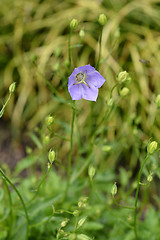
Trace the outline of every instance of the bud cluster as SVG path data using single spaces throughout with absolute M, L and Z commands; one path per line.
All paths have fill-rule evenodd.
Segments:
M 78 207 L 81 208 L 85 208 L 87 204 L 88 198 L 89 197 L 81 197 L 80 201 L 78 203 Z

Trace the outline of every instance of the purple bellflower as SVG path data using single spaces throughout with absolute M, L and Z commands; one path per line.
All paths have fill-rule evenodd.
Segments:
M 99 88 L 103 85 L 106 80 L 101 75 L 98 71 L 94 70 L 96 69 L 89 64 L 88 65 L 82 66 L 74 69 L 74 70 L 70 76 L 69 79 L 68 86 L 68 90 L 71 96 L 72 100 L 80 100 L 81 98 L 92 101 L 96 101 L 98 96 L 98 88 Z

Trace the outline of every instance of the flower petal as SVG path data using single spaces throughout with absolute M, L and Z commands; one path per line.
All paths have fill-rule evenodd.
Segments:
M 71 96 L 72 100 L 80 100 L 82 97 L 82 88 L 81 84 L 76 84 L 78 85 L 70 85 L 72 86 L 68 87 L 68 90 Z
M 105 79 L 99 72 L 95 70 L 94 72 L 91 72 L 87 74 L 86 82 L 87 82 L 89 86 L 91 82 L 96 88 L 100 88 L 104 83 L 106 81 Z
M 93 67 L 89 64 L 88 65 L 82 66 L 79 67 L 74 69 L 73 73 L 74 75 L 80 72 L 86 73 L 85 72 L 86 70 L 88 74 L 89 73 L 95 71 L 95 68 Z
M 93 85 L 92 85 L 89 87 L 84 84 L 81 85 L 82 89 L 82 98 L 83 98 L 87 100 L 94 101 L 96 101 L 98 96 L 98 88 L 94 88 L 96 87 Z

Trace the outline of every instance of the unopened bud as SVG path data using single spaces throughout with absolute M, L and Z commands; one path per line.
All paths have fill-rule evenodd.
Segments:
M 77 227 L 77 229 L 81 227 L 85 222 L 87 217 L 85 217 L 81 218 L 78 222 Z
M 120 83 L 124 83 L 127 79 L 129 75 L 127 71 L 123 71 L 119 73 L 117 77 L 117 81 Z
M 91 238 L 84 234 L 78 234 L 77 236 L 77 240 L 91 240 Z
M 85 33 L 84 29 L 81 29 L 79 33 L 79 35 L 82 39 L 83 37 L 84 39 Z
M 160 108 L 160 94 L 158 94 L 155 101 L 156 103 L 157 108 Z
M 116 182 L 115 182 L 112 187 L 111 192 L 112 196 L 115 196 L 117 193 L 117 187 Z
M 96 171 L 96 169 L 91 165 L 90 165 L 88 170 L 88 174 L 91 180 L 94 176 Z
M 150 173 L 147 178 L 147 180 L 149 183 L 152 182 L 153 178 L 152 174 L 153 176 L 153 173 Z
M 48 156 L 48 158 L 51 165 L 54 161 L 55 159 L 55 151 L 51 149 L 50 150 Z
M 50 116 L 47 116 L 45 121 L 46 121 L 47 126 L 50 126 L 54 121 L 54 117 L 49 115 Z
M 69 240 L 76 240 L 77 239 L 77 235 L 75 233 L 71 233 L 69 236 Z
M 78 20 L 74 18 L 74 19 L 71 20 L 70 24 L 70 28 L 73 30 L 77 28 L 78 26 Z
M 102 147 L 102 151 L 106 152 L 110 152 L 112 148 L 111 147 L 110 145 L 105 145 Z
M 88 197 L 81 197 L 79 202 L 78 203 L 78 207 L 81 208 L 85 208 L 88 200 Z
M 45 138 L 43 140 L 45 145 L 47 145 L 50 141 L 50 137 L 51 136 L 47 135 L 43 137 Z
M 129 93 L 129 89 L 127 87 L 123 87 L 125 88 L 122 88 L 120 92 L 120 96 L 124 97 L 128 95 Z
M 65 219 L 65 220 L 61 222 L 61 227 L 65 227 L 69 221 L 69 219 Z
M 150 154 L 152 154 L 156 151 L 158 144 L 156 141 L 152 141 L 148 146 L 147 148 L 147 152 Z
M 107 18 L 105 14 L 100 14 L 98 20 L 99 24 L 103 26 L 106 24 L 107 20 Z
M 10 93 L 14 93 L 16 85 L 16 83 L 14 81 L 9 87 L 9 91 Z
M 77 217 L 78 217 L 80 212 L 78 211 L 80 210 L 75 210 L 73 213 L 74 216 Z

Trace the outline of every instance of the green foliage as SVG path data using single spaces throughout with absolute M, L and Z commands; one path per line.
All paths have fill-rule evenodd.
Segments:
M 159 103 L 160 83 L 159 79 L 160 71 L 159 47 L 160 43 L 159 33 L 160 25 L 160 6 L 159 1 L 141 1 L 117 0 L 91 1 L 25 0 L 6 0 L 0 2 L 0 52 L 0 90 L 1 94 L 0 119 L 3 125 L 8 120 L 11 142 L 15 143 L 18 138 L 27 153 L 10 169 L 3 154 L 3 148 L 7 149 L 7 153 L 11 152 L 10 162 L 14 161 L 13 150 L 3 139 L 5 134 L 1 134 L 0 159 L 0 240 L 91 240 L 95 239 L 104 240 L 160 240 L 160 203 L 159 196 L 160 178 L 159 155 L 160 115 Z M 83 100 L 73 102 L 70 98 L 67 88 L 68 78 L 74 68 L 89 63 L 97 68 L 106 79 L 106 83 L 99 91 L 99 96 L 96 103 Z

